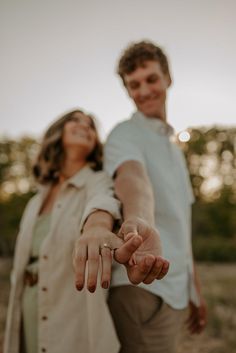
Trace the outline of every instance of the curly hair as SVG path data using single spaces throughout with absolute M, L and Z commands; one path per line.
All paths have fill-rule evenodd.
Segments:
M 36 162 L 33 168 L 33 173 L 36 180 L 38 182 L 41 184 L 46 184 L 50 182 L 54 182 L 58 180 L 60 173 L 62 165 L 63 160 L 65 155 L 63 146 L 62 141 L 63 131 L 65 124 L 69 121 L 73 119 L 75 113 L 84 113 L 80 109 L 71 111 L 64 115 L 53 123 L 48 129 L 45 134 L 42 141 L 41 148 L 38 155 Z M 86 114 L 90 118 L 92 122 L 92 126 L 96 133 L 97 137 L 96 144 L 93 150 L 87 158 L 89 164 L 93 170 L 97 171 L 102 169 L 103 147 L 98 135 L 95 119 L 93 116 Z
M 135 71 L 138 67 L 143 66 L 144 62 L 149 61 L 158 61 L 164 74 L 167 75 L 171 83 L 171 78 L 168 61 L 167 57 L 164 53 L 162 49 L 151 42 L 147 41 L 140 41 L 142 42 L 133 43 L 126 48 L 123 53 L 118 63 L 117 72 L 121 78 L 125 86 L 125 82 L 124 78 L 125 74 L 129 74 Z

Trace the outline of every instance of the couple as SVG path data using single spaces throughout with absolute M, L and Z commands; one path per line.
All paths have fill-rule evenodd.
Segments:
M 91 116 L 80 111 L 71 112 L 54 123 L 46 132 L 34 171 L 36 179 L 43 187 L 29 202 L 23 216 L 17 241 L 12 277 L 12 288 L 10 298 L 5 339 L 4 353 L 27 352 L 83 353 L 119 352 L 119 345 L 116 332 L 121 345 L 120 352 L 124 353 L 175 352 L 176 337 L 182 324 L 185 308 L 189 306 L 188 326 L 192 333 L 201 332 L 206 323 L 206 306 L 200 292 L 200 288 L 192 256 L 190 232 L 191 205 L 193 197 L 184 160 L 179 150 L 168 140 L 173 130 L 166 122 L 166 94 L 171 82 L 167 58 L 160 48 L 149 42 L 141 42 L 132 45 L 124 52 L 119 62 L 118 71 L 131 98 L 138 109 L 131 119 L 120 124 L 112 131 L 105 146 L 104 167 L 114 180 L 115 194 L 121 202 L 123 222 L 116 237 L 112 232 L 114 225 L 120 218 L 119 202 L 113 196 L 111 179 L 102 170 L 102 148 L 98 138 L 94 120 Z M 104 290 L 110 286 L 112 254 L 119 265 L 115 265 L 108 299 L 109 311 L 106 303 Z M 73 287 L 74 275 L 71 262 L 71 254 L 74 248 L 73 263 L 75 271 L 77 292 Z M 164 257 L 170 260 L 171 266 L 168 275 L 168 261 L 161 257 L 159 233 Z M 97 278 L 102 282 L 96 287 Z M 115 330 L 110 316 L 110 311 L 114 322 Z M 85 285 L 89 290 L 82 290 Z

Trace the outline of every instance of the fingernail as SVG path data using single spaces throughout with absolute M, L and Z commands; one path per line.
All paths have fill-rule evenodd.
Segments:
M 109 287 L 109 283 L 110 282 L 106 281 L 102 283 L 104 284 L 101 286 L 105 289 L 108 289 Z
M 78 284 L 76 284 L 76 289 L 79 291 L 81 291 L 83 288 L 84 287 Z
M 92 286 L 87 289 L 92 293 L 95 292 L 96 286 Z
M 165 262 L 163 266 L 166 271 L 169 267 L 169 263 L 167 262 Z

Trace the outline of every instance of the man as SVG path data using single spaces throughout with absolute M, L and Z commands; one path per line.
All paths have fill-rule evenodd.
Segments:
M 182 325 L 185 309 L 188 305 L 191 311 L 187 322 L 191 333 L 200 333 L 206 325 L 206 306 L 202 297 L 193 261 L 190 231 L 191 225 L 191 205 L 193 201 L 193 195 L 184 159 L 179 149 L 170 141 L 170 137 L 173 132 L 171 126 L 167 124 L 166 102 L 167 91 L 171 84 L 171 79 L 168 62 L 166 56 L 161 49 L 152 43 L 143 41 L 132 45 L 125 50 L 119 62 L 118 72 L 130 97 L 136 106 L 137 110 L 133 115 L 131 119 L 121 123 L 113 129 L 108 138 L 105 149 L 105 167 L 109 174 L 113 176 L 115 183 L 115 191 L 123 206 L 123 215 L 124 221 L 120 230 L 120 235 L 127 239 L 138 233 L 145 239 L 137 252 L 137 262 L 140 254 L 149 253 L 155 246 L 155 255 L 159 245 L 159 230 L 164 257 L 170 260 L 170 270 L 166 277 L 160 281 L 153 281 L 154 273 L 158 279 L 158 266 L 155 271 L 150 263 L 150 272 L 143 271 L 142 283 L 139 287 L 131 286 L 124 271 L 121 266 L 114 270 L 112 287 L 110 291 L 109 304 L 122 347 L 120 353 L 170 353 L 175 352 L 176 340 L 179 329 Z

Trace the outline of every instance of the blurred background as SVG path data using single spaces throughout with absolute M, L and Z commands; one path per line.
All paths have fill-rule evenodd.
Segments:
M 0 353 L 2 342 L 9 288 L 9 275 L 17 232 L 20 218 L 26 203 L 36 190 L 31 172 L 31 168 L 38 150 L 41 136 L 49 124 L 65 111 L 79 107 L 93 113 L 99 120 L 102 139 L 106 138 L 107 134 L 116 123 L 129 117 L 134 108 L 115 72 L 117 61 L 122 51 L 130 42 L 145 39 L 153 40 L 164 49 L 170 60 L 173 82 L 168 98 L 168 117 L 176 132 L 176 141 L 184 151 L 189 168 L 196 201 L 193 207 L 193 240 L 194 250 L 203 284 L 203 288 L 209 307 L 209 324 L 206 332 L 197 338 L 190 338 L 186 332 L 182 338 L 179 351 L 197 352 L 232 353 L 236 345 L 235 331 L 236 327 L 236 298 L 234 294 L 236 283 L 236 170 L 235 152 L 236 148 L 235 100 L 236 54 L 236 4 L 234 0 L 173 0 L 119 1 L 109 0 L 92 1 L 52 0 L 38 2 L 33 0 L 0 0 L 0 39 L 1 43 L 0 72 L 1 77 L 0 128 L 0 319 Z

